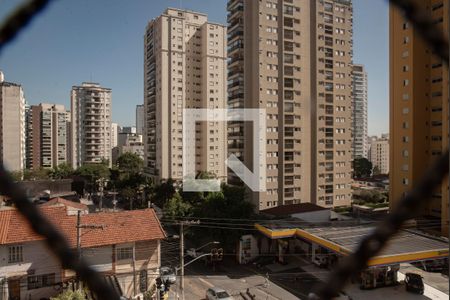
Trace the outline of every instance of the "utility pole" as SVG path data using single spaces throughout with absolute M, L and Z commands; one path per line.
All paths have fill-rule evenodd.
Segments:
M 133 296 L 136 296 L 137 292 L 136 291 L 136 252 L 135 248 L 136 243 L 134 241 L 133 246 L 133 290 L 134 292 Z
M 79 260 L 81 260 L 81 230 L 82 228 L 97 229 L 103 229 L 104 227 L 104 225 L 87 224 L 81 224 L 81 212 L 82 211 L 78 210 L 77 215 L 77 227 L 76 225 L 77 231 L 77 241 L 76 239 L 77 244 L 77 248 Z M 81 288 L 80 287 L 80 282 L 78 278 L 77 280 L 77 289 Z
M 180 222 L 180 258 L 181 272 L 180 283 L 181 287 L 181 291 L 182 299 L 184 300 L 184 222 Z
M 182 300 L 185 300 L 184 293 L 184 225 L 199 224 L 200 224 L 200 221 L 181 221 L 178 223 L 180 226 L 180 276 L 180 284 L 181 294 Z

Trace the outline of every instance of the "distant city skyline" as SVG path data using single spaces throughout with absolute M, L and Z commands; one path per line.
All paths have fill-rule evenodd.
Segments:
M 133 126 L 135 122 L 135 109 L 137 104 L 143 104 L 143 58 L 144 28 L 151 19 L 159 15 L 168 7 L 180 7 L 180 1 L 173 0 L 161 1 L 146 1 L 140 0 L 127 3 L 117 0 L 91 2 L 87 0 L 82 0 L 75 2 L 55 2 L 13 43 L 4 49 L 0 58 L 0 68 L 5 74 L 5 80 L 22 84 L 28 104 L 34 105 L 43 102 L 58 103 L 69 107 L 71 87 L 83 81 L 93 81 L 112 89 L 112 120 L 123 126 Z M 354 1 L 354 63 L 365 65 L 368 73 L 369 88 L 369 135 L 378 135 L 389 132 L 389 114 L 388 107 L 389 93 L 388 78 L 388 5 L 386 1 L 360 0 Z M 226 24 L 226 0 L 205 1 L 201 0 L 186 0 L 182 2 L 184 9 L 194 10 L 206 13 L 212 21 Z M 21 1 L 15 0 L 5 0 L 0 3 L 0 18 L 4 18 Z

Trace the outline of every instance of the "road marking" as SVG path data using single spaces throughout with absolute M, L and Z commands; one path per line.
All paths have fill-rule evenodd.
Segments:
M 198 280 L 202 282 L 211 287 L 215 286 L 211 283 L 207 281 L 202 278 L 198 277 Z

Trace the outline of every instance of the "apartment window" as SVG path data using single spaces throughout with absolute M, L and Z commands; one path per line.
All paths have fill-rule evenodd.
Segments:
M 23 262 L 23 246 L 21 245 L 13 245 L 15 246 L 10 246 L 8 249 L 9 256 L 8 263 L 14 263 Z
M 53 272 L 52 274 L 48 274 L 32 276 L 28 276 L 27 279 L 27 289 L 30 290 L 35 289 L 52 286 L 55 284 L 55 275 Z
M 403 108 L 402 113 L 404 114 L 408 114 L 409 112 L 409 108 Z
M 404 23 L 403 24 L 403 30 L 407 30 L 409 28 L 409 24 L 410 23 L 406 22 Z
M 409 84 L 409 80 L 407 79 L 406 79 L 403 81 L 403 85 L 406 86 L 410 85 Z
M 409 180 L 407 178 L 403 178 L 403 180 L 402 181 L 404 185 L 408 185 L 409 184 Z
M 119 248 L 116 250 L 116 254 L 117 260 L 123 260 L 132 259 L 133 257 L 133 248 L 131 247 L 127 247 L 123 248 Z
M 403 100 L 409 100 L 409 94 L 403 94 L 402 97 Z
M 408 150 L 404 150 L 403 149 L 402 154 L 404 158 L 408 158 L 409 156 L 409 151 Z

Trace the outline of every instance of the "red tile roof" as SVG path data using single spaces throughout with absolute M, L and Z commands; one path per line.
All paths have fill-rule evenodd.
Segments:
M 328 209 L 314 204 L 312 203 L 300 203 L 298 204 L 284 205 L 272 208 L 266 209 L 259 212 L 262 213 L 275 216 L 286 216 L 299 213 L 313 212 L 316 211 L 326 210 Z
M 81 224 L 98 225 L 102 225 L 104 229 L 91 229 L 83 228 L 81 238 L 81 246 L 85 248 L 119 244 L 131 242 L 162 239 L 166 237 L 159 221 L 153 209 L 89 214 L 81 216 Z M 43 240 L 43 238 L 32 230 L 25 218 L 16 210 L 9 210 L 7 211 L 0 211 L 0 244 L 7 244 L 22 243 L 34 241 Z M 72 246 L 76 247 L 76 232 L 77 216 L 68 216 L 64 206 L 45 206 L 40 208 L 42 212 L 49 220 L 53 224 L 66 236 Z
M 67 200 L 66 199 L 57 197 L 58 198 L 54 198 L 45 203 L 41 204 L 41 206 L 52 206 L 62 204 L 62 205 L 70 207 L 81 210 L 88 210 L 88 206 L 84 204 Z

